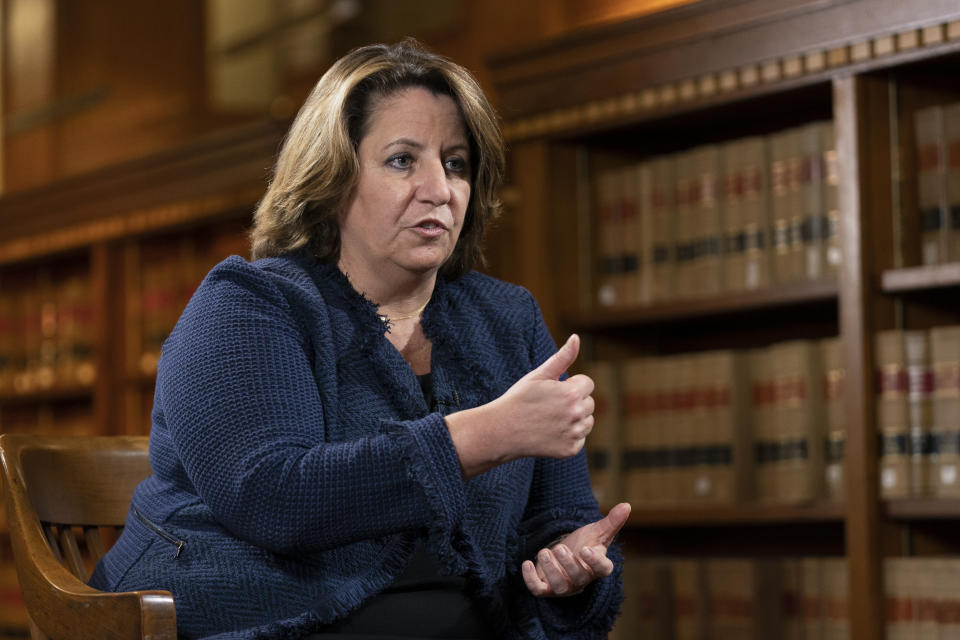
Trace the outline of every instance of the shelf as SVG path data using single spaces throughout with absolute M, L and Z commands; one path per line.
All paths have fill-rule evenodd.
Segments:
M 89 386 L 77 386 L 73 387 L 56 388 L 19 394 L 0 394 L 0 406 L 10 407 L 51 402 L 91 399 L 93 398 L 93 388 Z
M 831 280 L 811 282 L 707 298 L 686 300 L 644 307 L 610 310 L 599 310 L 571 314 L 565 318 L 567 324 L 576 330 L 593 330 L 661 323 L 667 321 L 729 315 L 774 308 L 781 308 L 836 301 L 838 293 L 837 284 Z
M 884 511 L 888 518 L 895 520 L 925 520 L 948 519 L 960 519 L 960 499 L 944 499 L 928 498 L 922 499 L 889 500 L 884 503 Z
M 925 266 L 888 270 L 884 271 L 881 276 L 881 290 L 887 293 L 905 293 L 935 289 L 943 289 L 955 287 L 960 287 L 960 263 L 949 263 L 949 264 Z
M 635 508 L 631 514 L 627 526 L 633 528 L 705 527 L 726 526 L 784 524 L 800 522 L 844 522 L 845 506 L 840 503 L 818 503 L 809 505 L 777 505 L 761 506 L 757 505 L 715 506 L 655 509 Z

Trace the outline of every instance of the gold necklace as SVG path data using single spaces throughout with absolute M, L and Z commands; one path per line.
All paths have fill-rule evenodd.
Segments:
M 405 315 L 394 317 L 390 317 L 385 315 L 377 314 L 381 321 L 386 322 L 392 322 L 419 317 L 425 309 L 429 303 L 430 299 L 428 298 L 426 302 L 412 314 Z

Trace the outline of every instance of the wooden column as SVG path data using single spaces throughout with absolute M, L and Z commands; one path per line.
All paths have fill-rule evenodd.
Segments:
M 875 332 L 887 314 L 877 312 L 886 303 L 877 289 L 878 270 L 890 231 L 889 107 L 885 79 L 867 76 L 847 76 L 834 79 L 833 92 L 839 175 L 840 241 L 843 253 L 843 263 L 839 279 L 839 320 L 846 373 L 846 416 L 846 551 L 849 585 L 850 638 L 883 639 L 885 632 L 885 622 L 880 509 L 878 486 L 878 457 L 874 410 L 875 405 L 873 341 Z

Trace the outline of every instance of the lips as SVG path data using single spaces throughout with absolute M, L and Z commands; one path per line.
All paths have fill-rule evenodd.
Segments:
M 447 230 L 447 227 L 443 223 L 436 219 L 427 219 L 419 222 L 414 226 L 417 228 L 431 230 L 437 229 L 440 230 Z

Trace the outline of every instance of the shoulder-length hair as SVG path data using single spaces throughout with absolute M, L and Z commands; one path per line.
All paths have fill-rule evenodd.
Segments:
M 464 120 L 470 144 L 471 193 L 462 230 L 455 249 L 440 271 L 447 279 L 456 279 L 483 262 L 482 243 L 487 223 L 501 212 L 498 193 L 504 170 L 504 143 L 496 114 L 474 77 L 463 67 L 446 58 L 424 50 L 415 40 L 408 39 L 393 45 L 376 44 L 355 49 L 334 63 L 317 83 L 292 124 L 281 149 L 270 184 L 255 213 L 251 235 L 253 259 L 278 255 L 306 246 L 319 262 L 337 262 L 340 251 L 339 215 L 347 205 L 359 173 L 358 148 L 372 112 L 378 101 L 408 87 L 422 87 L 455 100 Z

